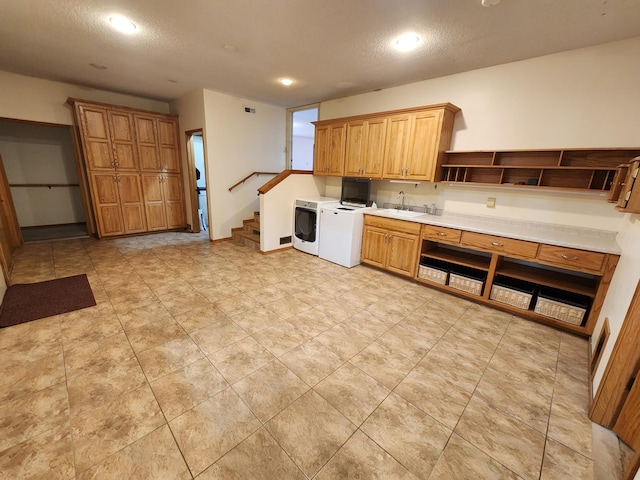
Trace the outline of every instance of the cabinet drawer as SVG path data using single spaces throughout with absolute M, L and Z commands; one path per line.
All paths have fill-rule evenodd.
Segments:
M 492 252 L 523 258 L 535 258 L 538 250 L 538 245 L 537 243 L 477 233 L 464 231 L 466 232 L 462 232 L 461 243 L 467 246 Z
M 575 270 L 599 273 L 602 269 L 606 255 L 602 253 L 548 245 L 541 245 L 538 258 L 542 262 Z
M 418 235 L 420 232 L 421 224 L 414 222 L 402 220 L 392 219 L 377 216 L 365 215 L 364 222 L 365 225 L 374 226 L 380 228 L 388 229 L 394 231 L 409 233 Z
M 422 225 L 422 229 L 421 232 L 422 238 L 436 241 L 446 243 L 459 243 L 460 241 L 462 232 L 460 230 L 449 228 L 430 225 Z

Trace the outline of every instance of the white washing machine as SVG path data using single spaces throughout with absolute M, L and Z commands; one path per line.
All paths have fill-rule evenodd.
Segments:
M 318 255 L 321 228 L 320 223 L 320 211 L 323 206 L 331 204 L 339 204 L 339 200 L 334 198 L 326 197 L 319 197 L 315 198 L 300 198 L 295 200 L 294 208 L 293 243 L 293 247 L 304 252 L 314 255 Z
M 373 209 L 369 207 L 356 207 L 338 204 L 331 204 L 321 207 L 321 225 L 319 251 L 319 257 L 349 268 L 359 264 L 361 251 L 364 213 Z

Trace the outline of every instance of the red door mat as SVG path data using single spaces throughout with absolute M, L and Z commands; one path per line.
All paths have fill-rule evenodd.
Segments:
M 0 308 L 0 328 L 6 327 L 97 305 L 86 274 L 73 276 L 30 284 L 21 284 L 11 285 L 6 292 Z

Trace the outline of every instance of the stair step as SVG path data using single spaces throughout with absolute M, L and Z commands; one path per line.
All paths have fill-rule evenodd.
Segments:
M 243 222 L 244 226 L 244 230 L 248 231 L 259 232 L 260 232 L 260 223 L 259 221 L 251 220 L 244 220 Z
M 241 230 L 239 231 L 233 231 L 232 236 L 233 241 L 238 244 L 260 251 L 260 236 L 246 231 Z

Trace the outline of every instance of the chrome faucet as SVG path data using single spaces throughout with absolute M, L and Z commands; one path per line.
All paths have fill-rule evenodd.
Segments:
M 405 203 L 405 193 L 402 191 L 400 191 L 398 195 L 398 197 L 401 197 L 401 206 L 400 210 L 404 210 L 405 208 L 404 201 Z

